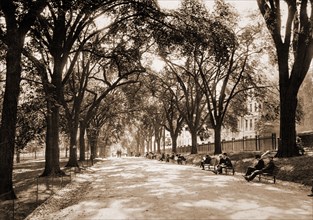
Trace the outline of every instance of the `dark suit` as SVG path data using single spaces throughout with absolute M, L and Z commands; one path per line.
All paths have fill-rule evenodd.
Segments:
M 200 165 L 204 171 L 204 164 L 210 164 L 211 161 L 211 157 L 210 156 L 206 156 L 205 160 L 201 161 L 201 164 Z
M 253 172 L 252 173 L 252 174 L 246 177 L 245 177 L 247 181 L 250 181 L 254 179 L 258 174 L 267 173 L 273 174 L 275 167 L 274 161 L 271 159 L 269 163 L 264 168 L 260 170 L 256 170 Z
M 259 159 L 257 164 L 256 165 L 252 167 L 248 167 L 247 171 L 246 172 L 245 176 L 248 176 L 252 174 L 252 172 L 256 171 L 254 170 L 259 170 L 263 169 L 265 165 L 263 159 Z

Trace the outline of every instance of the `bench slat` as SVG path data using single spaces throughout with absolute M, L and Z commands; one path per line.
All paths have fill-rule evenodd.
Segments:
M 258 174 L 259 180 L 260 181 L 262 180 L 260 179 L 273 180 L 274 185 L 276 182 L 276 175 L 269 173 L 261 173 L 263 174 Z

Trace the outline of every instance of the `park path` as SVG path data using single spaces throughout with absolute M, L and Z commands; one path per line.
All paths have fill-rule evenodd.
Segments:
M 112 158 L 97 163 L 88 175 L 77 175 L 78 180 L 90 182 L 81 189 L 79 198 L 60 210 L 47 213 L 39 219 L 95 219 L 142 219 L 146 220 L 153 219 L 269 219 L 313 219 L 313 199 L 306 196 L 308 192 L 298 186 L 286 184 L 278 180 L 277 184 L 254 181 L 246 182 L 240 174 L 230 175 L 216 175 L 209 171 L 203 171 L 198 167 L 186 165 L 180 165 L 141 158 Z M 44 206 L 49 210 L 48 203 Z

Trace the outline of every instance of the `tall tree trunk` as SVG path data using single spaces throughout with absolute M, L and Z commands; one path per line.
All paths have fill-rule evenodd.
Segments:
M 102 157 L 106 157 L 106 149 L 107 143 L 106 142 L 108 141 L 102 142 L 103 144 L 104 145 L 100 147 L 99 145 L 99 156 Z
M 80 156 L 79 160 L 81 161 L 85 161 L 85 154 L 86 150 L 85 143 L 85 134 L 86 128 L 85 123 L 81 121 L 80 124 L 80 129 L 79 140 Z
M 74 126 L 71 127 L 70 136 L 70 151 L 69 160 L 67 164 L 66 163 L 66 167 L 79 167 L 77 159 L 77 139 L 78 123 L 75 123 L 74 121 Z
M 169 134 L 171 135 L 172 143 L 172 153 L 173 151 L 176 155 L 177 151 L 177 141 L 178 135 L 174 133 Z
M 20 149 L 16 149 L 16 163 L 20 163 Z
M 16 199 L 16 196 L 13 189 L 13 183 L 12 179 L 15 143 L 15 139 L 17 115 L 17 108 L 20 89 L 21 73 L 21 56 L 26 34 L 34 22 L 38 14 L 42 11 L 46 4 L 46 1 L 38 1 L 30 3 L 31 5 L 30 9 L 25 14 L 17 13 L 18 8 L 15 1 L 9 0 L 4 1 L 0 1 L 0 6 L 3 18 L 5 18 L 5 24 L 6 33 L 2 33 L 2 43 L 7 44 L 6 59 L 6 81 L 3 100 L 3 106 L 1 114 L 0 137 L 0 200 Z
M 279 157 L 290 157 L 298 155 L 299 153 L 296 147 L 296 126 L 295 124 L 296 118 L 297 96 L 298 95 L 290 92 L 288 93 L 281 92 L 281 96 L 280 98 L 281 102 L 280 109 L 280 133 L 281 143 L 279 144 L 278 151 L 276 156 Z
M 191 130 L 190 129 L 192 143 L 191 152 L 191 154 L 197 154 L 197 130 L 195 129 Z
M 141 155 L 144 155 L 145 151 L 144 153 L 145 149 L 144 145 L 145 147 L 144 143 L 145 141 L 143 137 L 141 137 L 140 151 L 139 151 Z
M 97 154 L 97 138 L 91 137 L 89 137 L 90 149 L 90 157 L 91 159 L 95 159 L 98 155 Z
M 148 139 L 146 139 L 147 147 L 147 152 L 151 152 L 152 150 L 151 151 L 151 146 L 150 142 L 152 142 Z
M 142 139 L 139 131 L 137 131 L 136 136 L 136 150 L 135 154 L 138 155 L 138 153 L 141 153 L 141 143 L 142 143 L 141 139 Z
M 95 159 L 98 155 L 97 154 L 97 148 L 99 133 L 98 129 L 97 131 L 91 129 L 87 129 L 87 135 L 88 141 L 90 145 L 90 157 L 91 159 Z
M 161 154 L 161 138 L 160 137 L 156 140 L 157 142 L 157 153 L 160 154 Z
M 220 154 L 222 153 L 221 140 L 221 124 L 220 126 L 219 124 L 215 126 L 214 131 L 214 145 L 215 145 L 214 149 L 214 153 L 215 155 Z
M 59 162 L 60 156 L 59 143 L 59 109 L 58 105 L 52 105 L 50 100 L 48 100 L 47 103 L 47 110 L 50 114 L 47 114 L 47 121 L 46 142 L 45 163 L 45 168 L 41 176 L 52 176 L 57 175 L 57 176 L 61 175 L 65 175 L 66 174 L 62 171 L 61 171 Z
M 13 184 L 12 179 L 13 167 L 14 155 L 17 112 L 18 99 L 20 90 L 21 70 L 21 52 L 23 43 L 20 41 L 19 34 L 15 33 L 11 33 L 12 43 L 8 48 L 6 59 L 7 66 L 6 83 L 3 101 L 3 105 L 0 132 L 0 195 L 7 194 L 1 197 L 0 199 L 15 199 L 16 196 L 13 190 Z

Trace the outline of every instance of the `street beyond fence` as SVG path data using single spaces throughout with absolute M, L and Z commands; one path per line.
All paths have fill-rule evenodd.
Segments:
M 313 199 L 307 196 L 307 192 L 298 185 L 292 183 L 280 182 L 276 184 L 256 181 L 246 182 L 240 174 L 230 175 L 216 175 L 209 171 L 203 171 L 199 167 L 188 165 L 180 165 L 141 158 L 114 158 L 101 161 L 84 173 L 77 175 L 74 181 L 79 183 L 72 199 L 69 198 L 68 191 L 73 190 L 73 186 L 56 194 L 43 205 L 39 207 L 26 219 L 160 219 L 313 219 Z M 85 188 L 78 188 L 82 184 Z M 65 199 L 67 203 L 61 203 Z

